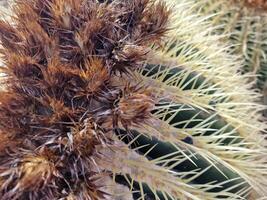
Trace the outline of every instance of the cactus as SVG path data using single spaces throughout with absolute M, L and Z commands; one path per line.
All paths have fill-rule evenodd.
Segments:
M 194 1 L 180 0 L 177 4 L 175 0 L 158 1 L 154 0 L 116 0 L 112 1 L 82 0 L 17 0 L 13 7 L 11 20 L 0 20 L 1 57 L 3 62 L 1 69 L 4 75 L 1 81 L 4 87 L 0 95 L 0 199 L 21 199 L 114 200 L 148 199 L 165 200 L 208 200 L 227 199 L 232 200 L 264 198 L 267 194 L 267 156 L 265 136 L 260 133 L 267 127 L 261 120 L 260 111 L 265 107 L 256 103 L 260 97 L 248 81 L 251 76 L 240 74 L 242 64 L 236 56 L 229 54 L 230 47 L 220 42 L 220 36 L 213 35 L 214 29 L 207 18 L 195 13 Z
M 244 64 L 243 72 L 251 72 L 253 75 L 252 79 L 256 84 L 257 88 L 261 90 L 265 89 L 267 77 L 267 36 L 266 38 L 267 30 L 267 4 L 265 0 L 218 0 L 195 0 L 204 15 L 210 16 L 208 15 L 215 14 L 211 18 L 213 25 L 220 27 L 214 32 L 227 35 L 227 40 L 233 44 L 232 50 L 235 53 L 243 56 Z

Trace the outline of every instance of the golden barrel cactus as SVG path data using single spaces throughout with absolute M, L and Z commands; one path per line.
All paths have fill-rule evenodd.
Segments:
M 0 21 L 0 32 L 2 68 L 0 108 L 0 199 L 7 200 L 14 199 L 46 200 L 50 199 L 83 200 L 130 200 L 134 199 L 179 200 L 208 200 L 227 199 L 231 200 L 264 198 L 267 194 L 266 140 L 261 133 L 267 126 L 261 122 L 260 111 L 265 107 L 256 103 L 260 95 L 252 90 L 248 81 L 250 77 L 240 73 L 241 63 L 238 58 L 228 53 L 230 48 L 220 42 L 220 36 L 213 35 L 213 29 L 209 21 L 199 13 L 195 13 L 195 3 L 190 1 L 122 0 L 16 0 L 13 6 L 11 18 Z

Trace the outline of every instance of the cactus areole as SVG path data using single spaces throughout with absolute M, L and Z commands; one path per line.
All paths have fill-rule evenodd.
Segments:
M 179 199 L 206 200 L 228 199 L 235 200 L 247 198 L 253 195 L 260 197 L 265 196 L 266 170 L 262 156 L 264 147 L 258 139 L 260 135 L 249 135 L 256 126 L 260 131 L 262 127 L 257 117 L 255 110 L 261 110 L 260 106 L 247 97 L 247 88 L 242 87 L 243 79 L 232 63 L 237 62 L 218 44 L 212 45 L 218 39 L 209 39 L 212 35 L 200 24 L 206 22 L 190 13 L 193 7 L 186 1 L 176 7 L 176 1 L 140 0 L 16 0 L 13 6 L 11 20 L 0 20 L 0 53 L 3 64 L 1 68 L 1 83 L 4 87 L 0 92 L 0 200 L 132 200 L 136 199 L 175 200 Z M 233 85 L 238 83 L 238 92 L 232 91 Z M 247 117 L 247 109 L 254 113 L 251 118 Z M 221 70 L 221 64 L 226 65 L 226 71 Z M 226 59 L 220 63 L 216 57 Z M 175 26 L 170 26 L 172 17 Z

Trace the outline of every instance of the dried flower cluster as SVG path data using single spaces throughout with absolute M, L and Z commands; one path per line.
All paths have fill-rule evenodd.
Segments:
M 5 65 L 1 70 L 5 75 L 1 84 L 5 84 L 5 90 L 0 92 L 0 199 L 76 199 L 83 200 L 112 199 L 105 188 L 104 181 L 98 181 L 110 176 L 110 172 L 97 169 L 95 159 L 102 156 L 97 150 L 99 146 L 109 148 L 116 143 L 113 140 L 114 131 L 118 128 L 126 129 L 130 126 L 144 123 L 148 119 L 157 99 L 153 96 L 151 92 L 134 80 L 134 71 L 141 68 L 151 45 L 160 45 L 161 39 L 167 30 L 166 25 L 168 21 L 169 12 L 164 3 L 158 3 L 151 0 L 116 0 L 112 1 L 82 0 L 17 0 L 13 9 L 14 15 L 11 24 L 5 21 L 0 21 L 0 38 L 2 46 L 0 52 Z

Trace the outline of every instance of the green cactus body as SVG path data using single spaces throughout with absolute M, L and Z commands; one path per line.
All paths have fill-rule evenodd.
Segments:
M 250 72 L 255 76 L 251 79 L 256 81 L 255 82 L 258 88 L 263 89 L 266 81 L 267 73 L 267 46 L 266 48 L 267 40 L 266 34 L 267 32 L 267 18 L 266 5 L 265 1 L 258 1 L 230 0 L 232 1 L 222 0 L 217 1 L 215 0 L 201 0 L 196 2 L 204 15 L 208 15 L 215 14 L 211 19 L 213 24 L 219 27 L 216 31 L 216 33 L 225 34 L 227 39 L 226 40 L 232 44 L 232 48 L 233 52 L 243 56 L 244 64 L 243 72 Z
M 210 23 L 209 18 L 195 12 L 198 5 L 189 0 L 165 0 L 164 2 L 144 0 L 109 1 L 83 0 L 26 0 L 17 2 L 14 7 L 14 17 L 11 24 L 0 20 L 1 53 L 3 60 L 3 83 L 5 88 L 0 95 L 0 199 L 16 199 L 119 200 L 146 199 L 167 200 L 212 200 L 223 199 L 234 200 L 263 198 L 267 196 L 267 153 L 265 136 L 261 134 L 267 126 L 261 122 L 261 112 L 265 107 L 256 103 L 261 96 L 251 88 L 249 81 L 251 76 L 240 72 L 242 61 L 237 57 L 229 53 L 231 47 L 221 42 L 222 36 L 213 34 L 215 29 Z

